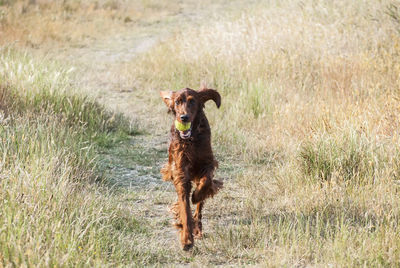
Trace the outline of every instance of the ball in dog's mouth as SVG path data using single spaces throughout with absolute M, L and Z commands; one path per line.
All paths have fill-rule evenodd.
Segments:
M 186 139 L 190 137 L 191 135 L 191 122 L 183 123 L 182 123 L 177 120 L 175 120 L 175 128 L 178 130 L 181 137 L 181 138 Z

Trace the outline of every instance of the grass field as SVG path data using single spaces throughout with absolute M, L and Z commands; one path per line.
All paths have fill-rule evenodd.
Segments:
M 202 3 L 173 1 L 167 3 L 155 1 L 70 2 L 38 3 L 0 1 L 3 17 L 0 32 L 6 45 L 0 53 L 1 163 L 0 183 L 1 207 L 0 261 L 5 265 L 62 266 L 117 266 L 242 265 L 271 266 L 396 267 L 400 265 L 400 150 L 399 129 L 400 95 L 400 3 L 391 0 L 375 1 L 267 1 Z M 169 224 L 170 217 L 163 209 L 175 200 L 172 186 L 161 181 L 157 170 L 166 158 L 167 133 L 171 120 L 157 92 L 166 89 L 176 90 L 184 87 L 199 88 L 202 84 L 219 90 L 223 103 L 219 110 L 212 104 L 205 106 L 211 124 L 214 149 L 220 164 L 216 177 L 224 180 L 225 189 L 207 203 L 205 209 L 205 236 L 189 254 L 180 251 L 177 238 Z M 84 89 L 78 87 L 81 67 L 66 60 L 43 60 L 36 56 L 38 51 L 66 46 L 65 55 L 72 53 L 77 44 L 90 46 L 119 30 L 125 35 L 158 29 L 167 26 L 172 35 L 129 60 L 104 64 L 109 79 L 123 77 L 124 81 L 102 88 L 98 82 Z M 51 23 L 58 23 L 51 38 L 38 13 L 53 19 Z M 102 92 L 106 97 L 97 101 L 84 95 L 91 91 Z M 34 22 L 41 24 L 26 36 L 26 27 Z M 101 36 L 93 27 L 105 24 Z M 178 16 L 193 16 L 199 19 L 194 22 Z M 66 15 L 70 16 L 67 23 L 61 23 Z M 26 9 L 17 13 L 16 5 Z M 82 25 L 75 34 L 72 28 Z M 127 91 L 121 84 L 130 86 Z

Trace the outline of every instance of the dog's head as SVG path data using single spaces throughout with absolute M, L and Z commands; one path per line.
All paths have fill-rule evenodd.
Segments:
M 187 88 L 177 91 L 161 91 L 160 94 L 168 108 L 175 116 L 175 123 L 176 127 L 179 131 L 181 138 L 186 139 L 191 136 L 192 123 L 195 119 L 199 111 L 201 111 L 204 107 L 204 103 L 209 100 L 213 100 L 219 109 L 221 102 L 221 96 L 216 90 L 204 88 L 198 91 Z

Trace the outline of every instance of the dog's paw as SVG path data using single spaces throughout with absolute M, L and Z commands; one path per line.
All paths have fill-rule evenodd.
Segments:
M 193 235 L 194 239 L 201 239 L 203 237 L 202 228 L 202 224 L 201 220 L 196 219 L 194 220 Z
M 182 246 L 182 248 L 184 251 L 188 251 L 192 249 L 194 245 L 193 243 L 189 243 L 191 244 L 186 244 Z
M 185 230 L 180 231 L 180 239 L 183 251 L 187 251 L 193 248 L 194 244 L 194 240 L 192 232 L 191 232 L 188 230 L 184 231 Z

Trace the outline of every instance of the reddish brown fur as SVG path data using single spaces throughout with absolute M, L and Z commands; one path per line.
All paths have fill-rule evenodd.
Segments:
M 221 102 L 221 98 L 218 92 L 212 89 L 204 89 L 197 91 L 187 88 L 175 92 L 160 92 L 161 96 L 171 112 L 175 115 L 175 119 L 181 121 L 179 116 L 187 114 L 192 126 L 191 137 L 183 140 L 173 123 L 170 133 L 169 157 L 168 161 L 161 170 L 164 180 L 173 182 L 178 196 L 178 200 L 171 209 L 177 220 L 176 226 L 180 231 L 180 238 L 183 249 L 188 250 L 193 247 L 194 238 L 202 238 L 202 209 L 206 199 L 216 194 L 223 186 L 223 182 L 213 179 L 213 173 L 218 164 L 213 155 L 211 144 L 211 132 L 209 124 L 203 110 L 205 102 L 212 98 L 219 108 Z M 190 198 L 192 183 L 196 184 L 196 188 L 191 197 L 192 204 L 196 204 L 196 209 L 193 218 L 190 205 Z

